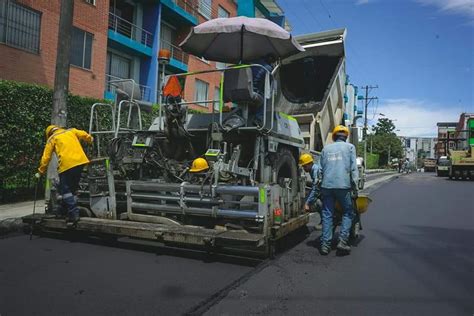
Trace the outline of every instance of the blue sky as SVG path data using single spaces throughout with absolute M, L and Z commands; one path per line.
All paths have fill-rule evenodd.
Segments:
M 457 121 L 461 112 L 474 112 L 474 0 L 278 0 L 292 27 L 294 35 L 343 27 L 347 27 L 346 50 L 346 59 L 347 71 L 353 84 L 359 86 L 368 84 L 380 86 L 371 95 L 379 97 L 379 102 L 371 105 L 368 112 L 373 124 L 378 118 L 377 113 L 382 113 L 395 121 L 399 134 L 407 136 L 434 136 L 436 132 L 436 121 Z

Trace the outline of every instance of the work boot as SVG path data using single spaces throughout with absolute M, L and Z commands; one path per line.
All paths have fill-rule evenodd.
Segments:
M 331 249 L 330 248 L 328 245 L 321 245 L 320 250 L 320 254 L 324 256 L 328 255 L 329 254 Z
M 351 247 L 350 246 L 347 242 L 347 241 L 340 239 L 337 245 L 337 250 L 347 253 L 349 253 L 351 251 Z
M 79 222 L 80 217 L 78 213 L 80 212 L 72 212 L 72 214 L 70 213 L 68 214 L 67 221 L 67 226 L 70 227 L 76 227 L 78 220 Z

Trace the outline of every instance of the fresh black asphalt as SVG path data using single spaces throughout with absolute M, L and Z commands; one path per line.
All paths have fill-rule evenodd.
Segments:
M 474 182 L 452 181 L 429 174 L 409 174 L 383 185 L 371 193 L 373 202 L 363 220 L 362 238 L 349 256 L 339 257 L 333 252 L 327 257 L 320 256 L 316 248 L 319 232 L 310 227 L 311 234 L 294 237 L 287 245 L 288 249 L 272 261 L 257 262 L 226 257 L 210 257 L 198 252 L 166 250 L 152 246 L 78 239 L 63 239 L 36 235 L 30 242 L 25 234 L 0 240 L 0 315 L 105 315 L 178 315 L 182 314 L 235 315 L 472 315 L 474 311 L 474 210 L 472 202 Z

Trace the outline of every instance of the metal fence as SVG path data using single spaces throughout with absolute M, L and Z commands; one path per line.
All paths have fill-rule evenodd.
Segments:
M 180 7 L 188 13 L 195 17 L 197 17 L 198 13 L 198 1 L 200 0 L 173 0 L 171 1 Z
M 171 54 L 171 58 L 172 58 L 181 62 L 182 63 L 187 65 L 188 63 L 189 58 L 189 54 L 185 53 L 181 48 L 169 42 L 164 40 L 160 40 L 160 48 L 169 50 Z
M 148 47 L 152 47 L 153 43 L 153 34 L 150 32 L 110 12 L 109 13 L 109 28 L 115 32 L 125 36 L 133 40 L 140 42 Z

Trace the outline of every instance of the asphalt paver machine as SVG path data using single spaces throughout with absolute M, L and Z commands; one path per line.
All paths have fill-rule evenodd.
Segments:
M 142 111 L 150 107 L 134 99 L 135 82 L 121 86 L 116 93 L 125 96 L 117 99 L 114 105 L 96 103 L 91 109 L 90 132 L 95 137 L 94 154 L 81 181 L 78 204 L 82 207 L 81 219 L 74 228 L 78 231 L 153 240 L 175 246 L 197 247 L 210 251 L 266 256 L 274 254 L 276 240 L 307 224 L 309 217 L 303 210 L 306 180 L 297 164 L 299 153 L 305 147 L 297 121 L 287 114 L 275 111 L 275 99 L 277 83 L 274 75 L 278 67 L 272 73 L 260 65 L 240 65 L 212 71 L 221 74 L 219 100 L 201 100 L 185 101 L 178 95 L 164 95 L 158 115 L 148 129 L 142 128 Z M 48 216 L 58 204 L 53 192 L 46 215 L 36 227 L 45 230 L 67 230 L 65 221 Z M 264 95 L 254 92 L 251 67 L 262 67 L 266 71 Z M 185 106 L 198 103 L 213 104 L 211 113 L 190 113 Z M 189 172 L 195 158 L 205 158 L 209 168 L 197 173 Z M 108 111 L 111 118 L 107 126 L 98 120 L 100 111 Z M 168 77 L 168 82 L 191 77 L 200 73 L 186 73 Z

